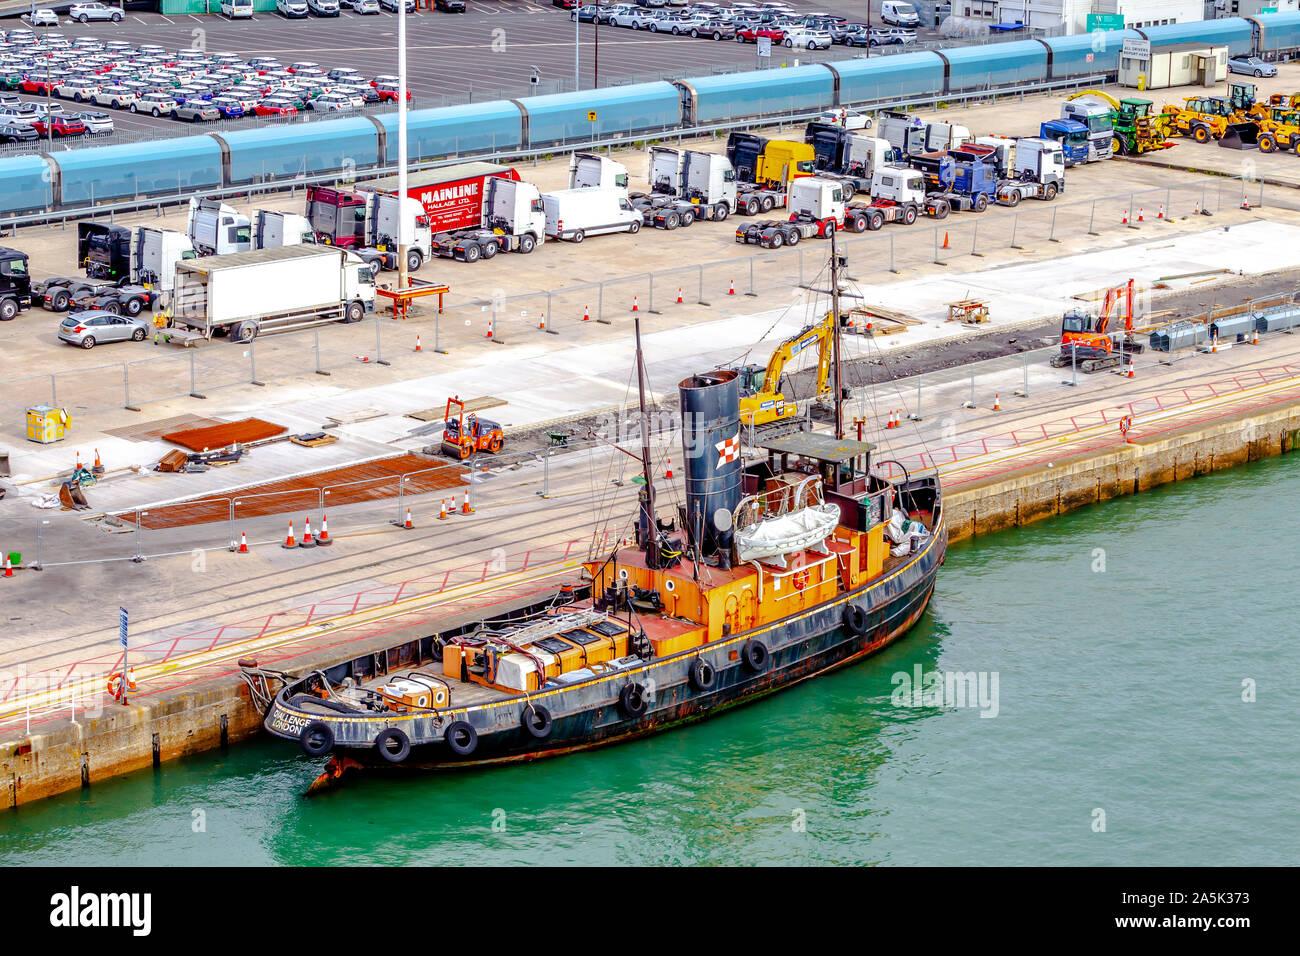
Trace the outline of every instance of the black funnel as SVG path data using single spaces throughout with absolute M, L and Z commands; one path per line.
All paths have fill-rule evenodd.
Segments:
M 740 452 L 739 384 L 736 371 L 719 370 L 689 377 L 679 384 L 685 474 L 686 518 L 691 543 L 698 546 L 702 558 L 730 550 L 732 532 L 731 518 L 742 497 L 742 462 Z

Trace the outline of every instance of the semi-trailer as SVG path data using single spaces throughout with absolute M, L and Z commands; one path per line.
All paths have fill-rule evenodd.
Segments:
M 332 321 L 357 322 L 373 309 L 376 295 L 374 272 L 368 264 L 347 249 L 321 245 L 303 244 L 187 260 L 177 264 L 173 312 L 162 335 L 167 341 L 186 346 L 224 334 L 234 341 L 246 342 L 263 333 L 290 330 Z

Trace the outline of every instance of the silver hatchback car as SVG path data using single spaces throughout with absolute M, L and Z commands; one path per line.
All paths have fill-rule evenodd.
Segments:
M 58 339 L 85 349 L 91 349 L 98 344 L 121 341 L 145 341 L 153 325 L 151 319 L 137 316 L 131 317 L 98 310 L 87 310 L 68 315 L 61 322 L 58 329 Z

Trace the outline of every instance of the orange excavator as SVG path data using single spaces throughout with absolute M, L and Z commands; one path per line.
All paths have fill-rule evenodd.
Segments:
M 444 416 L 444 433 L 441 447 L 443 452 L 451 457 L 464 460 L 480 450 L 495 454 L 501 452 L 504 442 L 504 433 L 500 424 L 479 417 L 473 413 L 466 414 L 463 400 L 456 396 L 448 399 Z
M 1062 316 L 1061 351 L 1049 361 L 1052 367 L 1068 367 L 1076 363 L 1079 370 L 1089 373 L 1119 366 L 1126 355 L 1142 351 L 1144 346 L 1133 338 L 1134 282 L 1131 278 L 1127 283 L 1107 290 L 1100 311 L 1095 315 L 1091 312 L 1071 309 Z M 1118 319 L 1117 311 L 1123 302 L 1124 328 L 1122 334 L 1112 335 L 1108 328 L 1112 317 Z

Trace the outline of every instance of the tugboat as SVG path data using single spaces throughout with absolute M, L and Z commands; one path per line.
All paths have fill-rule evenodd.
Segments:
M 747 465 L 743 459 L 738 373 L 728 368 L 692 375 L 679 384 L 686 503 L 669 519 L 657 508 L 645 403 L 646 377 L 638 324 L 636 331 L 637 376 L 641 398 L 641 479 L 634 541 L 585 561 L 582 583 L 566 588 L 522 618 L 467 626 L 421 640 L 413 670 L 349 673 L 350 665 L 296 677 L 241 662 L 255 700 L 266 707 L 266 730 L 329 762 L 312 789 L 328 785 L 355 767 L 449 768 L 512 763 L 643 737 L 751 700 L 874 654 L 905 634 L 925 611 L 947 548 L 940 484 L 935 474 L 879 474 L 873 444 L 845 437 L 840 352 L 839 270 L 843 265 L 832 243 L 831 284 L 834 336 L 834 432 L 798 431 L 763 440 Z

